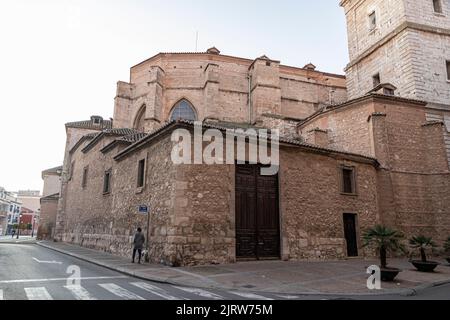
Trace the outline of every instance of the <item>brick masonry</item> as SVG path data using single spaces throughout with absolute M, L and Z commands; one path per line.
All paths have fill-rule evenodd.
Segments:
M 439 241 L 445 240 L 450 232 L 450 176 L 449 167 L 450 161 L 447 155 L 446 144 L 443 133 L 446 129 L 442 121 L 429 121 L 428 110 L 425 103 L 403 100 L 398 98 L 373 95 L 330 110 L 302 124 L 299 128 L 301 134 L 312 128 L 318 128 L 328 132 L 330 146 L 343 148 L 350 151 L 362 153 L 376 157 L 381 164 L 377 174 L 377 185 L 381 221 L 404 231 L 407 236 L 422 233 L 435 237 Z

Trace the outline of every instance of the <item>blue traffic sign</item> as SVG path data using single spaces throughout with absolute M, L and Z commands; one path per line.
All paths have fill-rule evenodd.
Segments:
M 144 205 L 140 205 L 138 209 L 138 212 L 141 214 L 147 214 L 149 213 L 149 209 L 148 206 Z

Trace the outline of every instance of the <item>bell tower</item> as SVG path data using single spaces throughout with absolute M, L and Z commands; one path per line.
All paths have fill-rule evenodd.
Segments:
M 428 102 L 428 106 L 446 110 L 450 110 L 450 0 L 341 0 L 340 5 L 344 8 L 347 24 L 349 55 L 350 61 L 346 68 L 348 93 L 350 99 L 364 95 L 381 83 L 390 83 L 396 87 L 396 95 Z

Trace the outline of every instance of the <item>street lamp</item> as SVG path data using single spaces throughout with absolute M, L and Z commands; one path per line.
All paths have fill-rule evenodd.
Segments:
M 19 214 L 18 229 L 17 235 L 16 239 L 19 239 L 20 231 L 20 229 L 21 219 L 23 215 L 21 214 Z

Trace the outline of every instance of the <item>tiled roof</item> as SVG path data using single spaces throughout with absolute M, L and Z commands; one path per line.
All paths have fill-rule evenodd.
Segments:
M 102 153 L 106 153 L 114 148 L 117 144 L 121 143 L 124 144 L 128 144 L 128 145 L 136 142 L 146 137 L 148 135 L 145 133 L 137 132 L 139 133 L 135 133 L 120 137 L 121 138 L 116 139 L 110 143 L 100 150 Z
M 134 133 L 132 134 L 131 134 L 124 136 L 119 139 L 120 140 L 133 143 L 138 141 L 142 139 L 148 135 L 145 133 Z
M 379 165 L 377 159 L 366 155 L 349 152 L 342 150 L 327 148 L 312 144 L 283 137 L 279 137 L 279 142 L 281 143 L 298 146 L 308 151 L 325 154 L 336 154 L 346 156 L 366 162 L 369 162 L 375 165 Z M 140 148 L 152 140 L 152 139 L 171 127 L 182 126 L 182 125 L 194 127 L 197 124 L 195 122 L 188 120 L 178 120 L 169 122 L 151 133 L 148 134 L 140 140 L 127 147 L 114 157 L 115 160 L 119 160 L 123 158 L 132 151 Z M 215 129 L 223 131 L 231 129 L 230 127 L 221 126 L 220 123 L 215 124 L 206 122 L 202 123 L 202 128 Z
M 111 129 L 112 127 L 112 121 L 110 120 L 104 120 L 99 124 L 95 124 L 90 120 L 84 120 L 86 121 L 71 122 L 66 124 L 65 126 L 67 127 L 74 128 L 91 129 L 98 130 Z
M 133 129 L 125 128 L 114 128 L 112 129 L 107 129 L 103 131 L 105 134 L 120 135 L 132 135 L 137 133 L 139 132 Z
M 97 142 L 101 140 L 104 136 L 112 135 L 119 136 L 124 136 L 136 134 L 138 133 L 136 130 L 127 128 L 113 128 L 115 129 L 111 129 L 103 130 L 100 134 L 96 135 L 94 139 L 82 149 L 82 152 L 86 153 L 87 152 L 95 146 Z
M 363 101 L 367 99 L 377 99 L 375 98 L 406 103 L 425 106 L 427 103 L 423 101 L 407 98 L 396 96 L 388 95 L 377 93 L 369 93 L 365 95 L 345 102 L 344 103 L 327 106 L 317 111 L 305 119 L 297 125 L 300 127 L 304 125 L 310 121 L 321 115 L 337 109 Z

